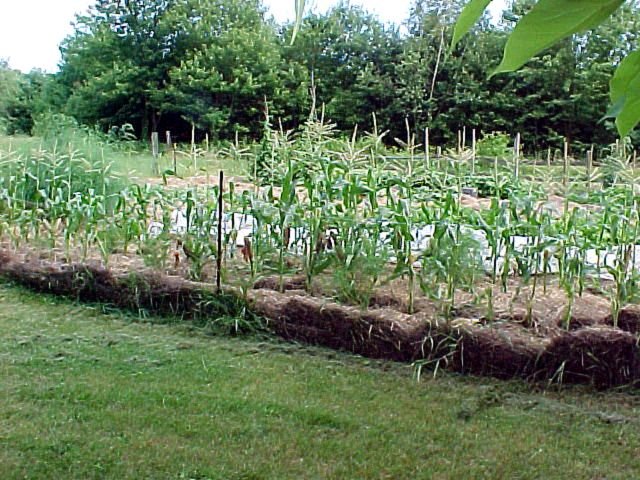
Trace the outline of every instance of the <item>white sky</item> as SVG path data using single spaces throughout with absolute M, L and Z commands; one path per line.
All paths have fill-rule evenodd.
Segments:
M 58 46 L 65 37 L 72 32 L 71 24 L 75 13 L 84 12 L 95 0 L 0 0 L 0 59 L 8 59 L 11 67 L 27 72 L 35 68 L 51 72 L 56 71 L 60 58 Z M 411 0 L 352 0 L 353 4 L 363 5 L 383 21 L 399 24 L 408 17 Z M 294 0 L 263 0 L 263 2 L 279 22 L 292 18 L 294 14 Z M 324 12 L 338 1 L 336 0 L 307 0 L 309 5 L 319 12 Z M 497 6 L 502 4 L 501 0 L 492 2 Z

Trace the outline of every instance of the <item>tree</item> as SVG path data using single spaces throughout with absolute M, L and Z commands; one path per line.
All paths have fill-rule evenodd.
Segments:
M 286 92 L 285 74 L 281 72 L 283 64 L 280 55 L 280 45 L 273 29 L 266 25 L 259 25 L 254 28 L 239 27 L 227 30 L 209 44 L 190 52 L 180 65 L 171 69 L 169 73 L 170 78 L 165 93 L 164 110 L 178 113 L 186 120 L 200 128 L 213 132 L 218 136 L 229 138 L 236 132 L 258 135 L 266 104 L 278 104 Z
M 239 25 L 249 31 L 263 23 L 263 11 L 258 0 L 98 0 L 88 15 L 77 17 L 74 34 L 65 41 L 62 47 L 62 60 L 60 80 L 68 92 L 67 111 L 83 123 L 98 124 L 104 128 L 125 123 L 133 123 L 145 139 L 150 130 L 159 130 L 163 114 L 179 118 L 184 109 L 178 105 L 175 109 L 165 91 L 181 66 L 198 58 L 197 50 L 211 48 Z
M 21 89 L 21 77 L 20 72 L 10 69 L 7 60 L 0 59 L 0 132 L 5 132 L 9 130 L 12 119 L 11 112 L 12 106 Z
M 341 2 L 324 15 L 312 14 L 305 17 L 302 28 L 293 47 L 285 48 L 284 59 L 291 65 L 301 65 L 307 71 L 314 90 L 317 108 L 325 104 L 327 115 L 343 130 L 351 130 L 357 123 L 363 130 L 371 127 L 371 114 L 384 111 L 393 99 L 392 80 L 394 58 L 400 50 L 400 39 L 397 29 L 386 26 L 360 7 Z M 285 38 L 289 38 L 291 27 L 285 30 Z
M 10 69 L 7 61 L 0 61 L 0 131 L 9 134 L 31 134 L 35 120 L 40 114 L 60 106 L 61 100 L 52 75 L 36 70 L 26 74 Z
M 495 113 L 500 109 L 501 86 L 504 82 L 487 80 L 491 65 L 496 62 L 499 48 L 504 42 L 505 35 L 493 27 L 487 18 L 475 29 L 474 34 L 465 38 L 458 49 L 448 53 L 447 46 L 451 40 L 455 18 L 462 8 L 461 2 L 429 2 L 418 0 L 414 5 L 407 23 L 409 35 L 404 43 L 404 48 L 396 63 L 395 88 L 396 95 L 393 110 L 396 115 L 405 114 L 420 133 L 426 127 L 430 127 L 432 140 L 437 143 L 449 143 L 455 140 L 457 130 L 466 126 L 484 130 L 502 129 L 511 125 L 505 118 Z M 403 127 L 403 118 L 398 118 L 396 123 Z

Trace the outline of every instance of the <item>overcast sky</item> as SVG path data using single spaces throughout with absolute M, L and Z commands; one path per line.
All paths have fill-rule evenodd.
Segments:
M 51 72 L 56 71 L 60 57 L 57 45 L 72 31 L 71 23 L 76 12 L 85 12 L 95 0 L 0 0 L 0 58 L 9 60 L 10 66 L 26 72 L 36 68 Z M 400 23 L 407 18 L 411 0 L 352 0 L 353 4 L 365 5 L 367 9 L 386 22 Z M 278 21 L 290 20 L 294 13 L 294 0 L 263 0 L 263 2 Z M 337 3 L 337 0 L 308 0 L 308 4 L 321 13 Z M 493 1 L 497 4 L 503 2 Z

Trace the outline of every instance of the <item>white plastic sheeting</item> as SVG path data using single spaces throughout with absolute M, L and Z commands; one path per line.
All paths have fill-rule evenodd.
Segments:
M 555 247 L 547 247 L 546 255 L 544 250 L 537 252 L 538 264 L 536 269 L 531 264 L 536 260 L 531 253 L 537 250 L 536 238 L 516 235 L 510 238 L 511 248 L 510 269 L 515 272 L 518 256 L 526 257 L 530 263 L 529 267 L 532 272 L 543 273 L 558 273 L 560 268 Z M 614 246 L 606 250 L 587 249 L 584 253 L 583 264 L 590 274 L 606 278 L 613 278 L 607 269 L 614 268 L 624 252 L 619 249 L 623 247 Z M 251 238 L 257 227 L 257 220 L 250 214 L 233 213 L 224 215 L 223 233 L 230 236 L 232 242 L 238 247 L 244 246 L 246 238 Z M 494 268 L 492 251 L 484 231 L 467 226 L 462 226 L 459 232 L 470 237 L 478 244 L 486 271 L 491 272 Z M 428 249 L 436 230 L 435 225 L 412 226 L 411 250 L 417 258 Z M 308 240 L 309 233 L 304 227 L 292 227 L 289 232 L 288 249 L 300 254 L 304 253 L 304 246 Z M 186 233 L 188 226 L 186 208 L 180 207 L 171 212 L 169 232 L 178 235 Z M 381 248 L 390 247 L 392 238 L 389 222 L 383 222 L 378 240 Z M 634 245 L 630 255 L 628 269 L 640 270 L 640 245 Z M 148 235 L 155 238 L 165 230 L 162 222 L 154 221 L 149 224 Z M 502 244 L 496 260 L 497 272 L 502 271 L 506 258 L 507 246 Z M 333 227 L 325 232 L 325 238 L 330 239 L 339 238 L 339 231 Z M 570 260 L 580 253 L 574 248 L 568 248 L 566 255 Z M 275 235 L 279 236 L 278 227 L 270 227 Z M 216 226 L 209 231 L 213 237 L 216 233 Z M 421 261 L 417 260 L 414 266 L 419 267 Z M 395 257 L 390 257 L 391 262 L 396 261 Z

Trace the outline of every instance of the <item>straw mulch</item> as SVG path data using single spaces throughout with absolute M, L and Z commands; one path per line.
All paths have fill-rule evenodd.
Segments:
M 266 319 L 270 330 L 285 339 L 326 346 L 370 357 L 400 361 L 434 361 L 462 373 L 507 378 L 518 378 L 591 384 L 600 388 L 640 383 L 640 351 L 638 343 L 639 307 L 627 307 L 620 312 L 617 328 L 605 325 L 603 305 L 584 300 L 574 306 L 569 330 L 556 327 L 544 329 L 530 327 L 519 319 L 508 320 L 505 310 L 493 321 L 483 323 L 476 318 L 460 318 L 446 323 L 427 310 L 411 315 L 388 307 L 364 310 L 356 307 L 342 305 L 295 290 L 280 293 L 266 288 L 248 291 L 248 311 Z M 217 294 L 207 285 L 146 271 L 118 274 L 96 266 L 75 264 L 69 265 L 39 261 L 25 261 L 0 250 L 0 275 L 37 291 L 66 296 L 83 301 L 107 303 L 125 309 L 204 320 L 245 313 L 245 300 L 239 292 L 227 289 L 224 295 Z M 556 304 L 549 307 L 550 325 L 566 316 Z M 543 315 L 542 307 L 535 307 L 533 318 Z M 596 323 L 589 318 L 590 311 L 599 318 Z

